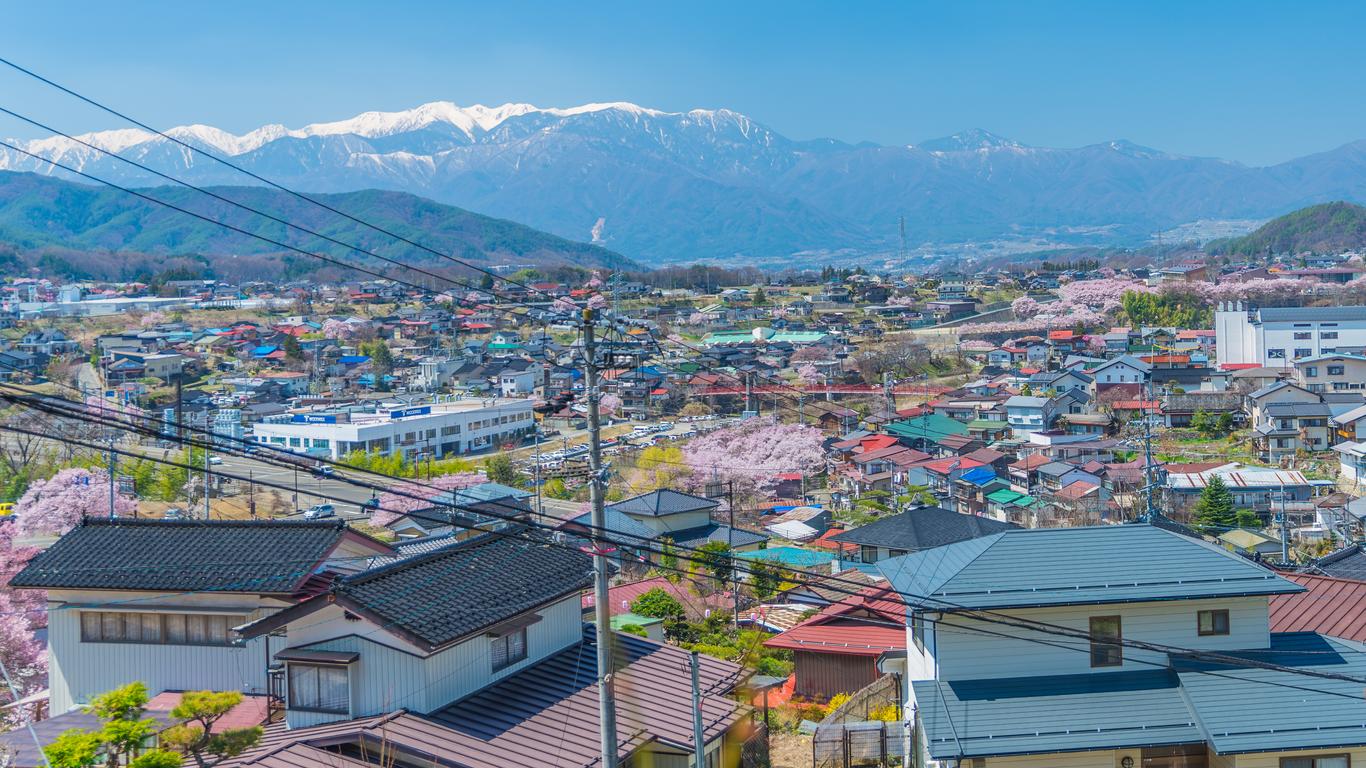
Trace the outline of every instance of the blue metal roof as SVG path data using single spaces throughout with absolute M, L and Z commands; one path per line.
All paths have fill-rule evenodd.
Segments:
M 1207 741 L 1221 754 L 1366 745 L 1366 703 L 1360 683 L 1308 677 L 1289 672 L 1193 660 L 1181 655 L 1170 659 L 1179 676 L 1180 683 L 1205 732 Z M 1366 645 L 1311 633 L 1281 633 L 1271 635 L 1271 649 L 1224 653 L 1254 661 L 1340 674 L 1360 679 L 1366 676 Z
M 913 685 L 930 755 L 936 760 L 1169 745 L 1204 741 L 1195 719 L 1183 700 L 1177 676 L 1168 669 L 956 681 L 915 681 Z
M 798 567 L 810 567 L 826 565 L 832 562 L 835 554 L 829 552 L 809 550 L 796 547 L 776 547 L 745 552 L 736 553 L 735 557 L 750 560 L 760 560 L 778 562 L 784 565 Z
M 995 471 L 989 467 L 983 466 L 969 470 L 961 475 L 960 479 L 974 485 L 983 486 L 997 479 Z
M 1145 524 L 1045 529 L 1016 529 L 881 561 L 878 567 L 909 605 L 936 610 L 1018 608 L 1022 607 L 1135 602 L 1244 595 L 1264 595 L 1299 592 L 1304 589 L 1264 568 L 1209 543 Z

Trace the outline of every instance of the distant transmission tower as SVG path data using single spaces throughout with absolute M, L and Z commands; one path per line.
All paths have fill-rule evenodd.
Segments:
M 909 255 L 908 251 L 905 216 L 899 217 L 899 226 L 900 244 L 899 257 L 902 262 L 908 259 Z

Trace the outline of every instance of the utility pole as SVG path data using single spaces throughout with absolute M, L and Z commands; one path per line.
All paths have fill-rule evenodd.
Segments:
M 204 488 L 203 511 L 203 519 L 207 521 L 210 519 L 210 451 L 207 445 L 204 449 Z M 208 443 L 211 447 L 212 442 Z
M 587 399 L 590 454 L 591 532 L 594 556 L 594 600 L 596 624 L 595 631 L 599 701 L 599 715 L 601 764 L 603 768 L 618 768 L 614 686 L 612 660 L 608 572 L 606 553 L 608 543 L 605 539 L 605 476 L 602 465 L 598 378 L 594 332 L 594 310 L 585 308 L 583 315 L 583 328 L 585 375 L 585 391 Z
M 1141 393 L 1140 412 L 1143 416 L 1145 462 L 1144 467 L 1145 497 L 1145 522 L 1152 522 L 1156 517 L 1157 512 L 1153 499 L 1153 494 L 1155 483 L 1154 470 L 1151 441 L 1151 419 L 1148 409 L 1148 405 L 1151 392 L 1149 383 L 1145 381 Z
M 1285 491 L 1283 480 L 1280 484 L 1280 524 L 1281 546 L 1282 555 L 1281 560 L 1282 563 L 1289 563 L 1288 532 L 1288 521 L 1286 508 Z
M 699 651 L 690 651 L 690 663 L 693 721 L 694 757 L 694 768 L 705 768 L 705 747 L 701 703 L 700 680 L 700 668 Z
M 254 470 L 249 469 L 249 494 L 248 505 L 249 515 L 252 519 L 256 519 L 256 505 L 254 497 Z
M 109 456 L 108 461 L 109 483 L 109 519 L 112 520 L 116 517 L 115 505 L 116 499 L 116 488 L 115 484 L 116 470 L 116 454 L 114 450 L 115 437 L 111 431 L 108 439 L 109 443 Z

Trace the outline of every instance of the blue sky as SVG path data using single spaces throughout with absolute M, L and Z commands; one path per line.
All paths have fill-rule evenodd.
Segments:
M 975 126 L 1033 145 L 1076 146 L 1121 138 L 1173 152 L 1224 157 L 1252 164 L 1273 163 L 1366 137 L 1366 4 L 1223 2 L 1178 3 L 956 2 L 914 3 L 719 2 L 655 3 L 385 2 L 64 2 L 12 3 L 0 28 L 0 53 L 162 127 L 200 121 L 240 133 L 271 121 L 295 127 L 372 109 L 399 110 L 432 100 L 493 104 L 520 100 L 547 107 L 620 100 L 671 110 L 725 105 L 793 137 L 908 144 Z M 0 76 L 0 105 L 41 116 L 64 130 L 115 128 L 115 121 L 3 72 Z M 0 135 L 34 136 L 21 125 L 0 120 Z

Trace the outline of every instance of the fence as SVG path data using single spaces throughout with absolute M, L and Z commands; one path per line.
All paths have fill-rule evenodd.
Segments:
M 849 768 L 902 766 L 906 748 L 906 727 L 900 718 L 901 685 L 899 676 L 886 675 L 853 694 L 849 699 L 834 710 L 818 725 L 813 736 L 813 768 Z M 887 712 L 890 706 L 894 708 L 898 719 L 886 721 L 871 718 Z
M 886 768 L 903 765 L 904 739 L 904 726 L 901 722 L 865 721 L 818 726 L 813 738 L 813 768 Z
M 769 748 L 767 727 L 764 723 L 756 721 L 754 731 L 740 747 L 740 768 L 771 768 L 771 761 Z

